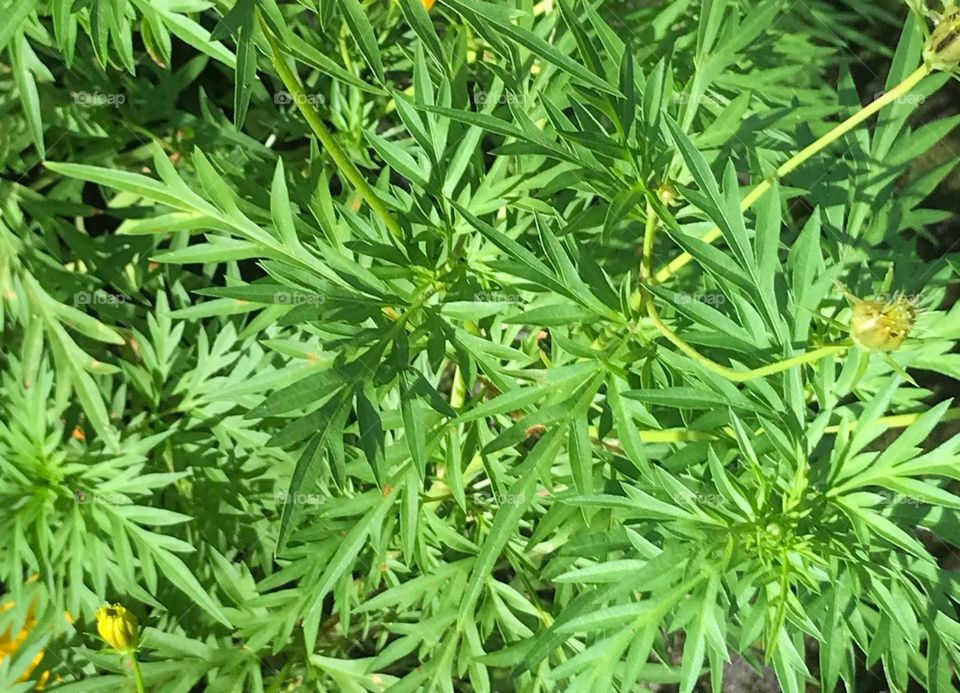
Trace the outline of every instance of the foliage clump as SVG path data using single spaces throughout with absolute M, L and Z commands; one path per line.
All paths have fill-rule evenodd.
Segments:
M 244 0 L 14 1 L 0 6 L 0 514 L 0 690 L 127 691 L 440 691 L 721 690 L 732 660 L 774 673 L 782 691 L 850 689 L 881 675 L 892 690 L 954 691 L 960 648 L 956 565 L 960 437 L 954 434 L 960 334 L 953 207 L 937 193 L 954 185 L 952 81 L 957 65 L 957 7 L 817 1 L 668 2 L 337 0 L 309 3 Z

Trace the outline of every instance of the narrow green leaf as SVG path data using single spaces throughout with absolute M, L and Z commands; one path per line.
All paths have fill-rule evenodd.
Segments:
M 343 16 L 351 33 L 356 41 L 367 64 L 373 72 L 376 78 L 381 85 L 385 84 L 385 74 L 376 36 L 364 10 L 358 0 L 337 0 L 343 12 Z
M 465 621 L 474 618 L 474 610 L 483 588 L 491 574 L 500 555 L 515 533 L 517 526 L 532 500 L 542 461 L 551 459 L 560 446 L 565 427 L 557 426 L 548 431 L 538 442 L 533 450 L 516 470 L 518 476 L 505 495 L 506 501 L 498 508 L 489 532 L 476 558 L 470 578 L 460 602 L 458 621 L 461 632 Z

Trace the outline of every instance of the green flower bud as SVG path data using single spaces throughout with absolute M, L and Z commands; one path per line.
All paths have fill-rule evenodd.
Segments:
M 865 351 L 880 351 L 887 352 L 899 349 L 909 334 L 915 324 L 917 313 L 915 302 L 901 295 L 897 295 L 888 301 L 873 300 L 860 300 L 854 304 L 849 328 L 851 336 L 856 344 Z
M 679 204 L 679 193 L 674 185 L 668 182 L 664 182 L 657 188 L 657 195 L 661 202 L 669 206 Z
M 925 63 L 932 69 L 939 69 L 943 70 L 955 68 L 960 62 L 960 7 L 954 6 L 948 8 L 938 23 L 924 47 L 923 55 Z

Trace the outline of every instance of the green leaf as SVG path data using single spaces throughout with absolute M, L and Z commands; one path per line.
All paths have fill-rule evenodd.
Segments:
M 679 408 L 700 409 L 712 409 L 718 407 L 728 407 L 741 408 L 756 411 L 757 407 L 744 398 L 731 398 L 703 389 L 688 387 L 675 387 L 673 388 L 662 388 L 654 390 L 631 390 L 623 392 L 623 396 L 650 404 Z
M 91 425 L 103 439 L 108 448 L 115 451 L 119 450 L 119 441 L 113 428 L 99 388 L 81 363 L 79 350 L 61 326 L 54 321 L 47 324 L 50 345 L 56 359 L 69 374 L 69 380 Z
M 270 201 L 271 219 L 280 239 L 287 248 L 296 249 L 300 246 L 291 209 L 291 205 L 287 189 L 282 159 L 278 158 L 271 187 Z
M 338 413 L 345 409 L 349 402 L 348 397 L 342 395 L 335 397 L 320 410 L 320 416 L 313 422 L 316 432 L 301 454 L 294 470 L 282 509 L 280 528 L 275 549 L 275 556 L 283 550 L 301 512 L 309 494 L 317 477 L 327 435 L 331 434 L 331 422 L 339 419 Z M 343 431 L 332 431 L 333 435 L 340 435 Z
M 608 381 L 608 400 L 624 451 L 629 459 L 639 470 L 644 471 L 649 465 L 642 441 L 630 410 L 622 398 L 621 386 L 617 378 L 611 377 Z
M 196 578 L 190 570 L 179 557 L 159 547 L 151 546 L 150 551 L 153 558 L 166 578 L 189 597 L 195 605 L 199 607 L 220 623 L 231 629 L 233 626 L 218 604 L 213 600 L 208 591 Z
M 337 0 L 342 10 L 344 19 L 351 33 L 356 41 L 367 64 L 380 84 L 385 84 L 385 78 L 384 69 L 374 30 L 358 0 Z
M 212 40 L 210 33 L 204 27 L 185 15 L 171 10 L 161 4 L 152 5 L 146 0 L 131 0 L 144 13 L 155 10 L 172 33 L 189 45 L 203 53 L 226 65 L 233 70 L 237 65 L 236 57 L 219 41 Z M 94 3 L 95 7 L 106 4 L 98 1 Z
M 422 401 L 411 389 L 408 384 L 406 390 L 401 393 L 401 409 L 407 446 L 420 478 L 426 479 L 427 449 L 427 426 L 425 418 L 425 406 Z
M 176 250 L 159 253 L 152 258 L 156 262 L 172 264 L 219 263 L 259 257 L 263 254 L 263 247 L 257 244 L 233 239 L 212 237 L 214 242 L 193 245 Z
M 530 309 L 516 315 L 508 317 L 502 321 L 506 324 L 517 324 L 543 326 L 557 326 L 583 322 L 595 317 L 595 313 L 579 306 L 570 304 L 554 304 Z
M 507 502 L 501 504 L 495 515 L 489 532 L 474 563 L 470 578 L 460 602 L 458 613 L 458 623 L 461 631 L 466 620 L 473 619 L 476 604 L 498 558 L 513 536 L 520 521 L 532 500 L 538 478 L 541 472 L 540 467 L 544 460 L 550 461 L 561 444 L 565 426 L 557 426 L 548 431 L 538 442 L 533 450 L 516 470 L 517 477 L 505 495 Z
M 34 10 L 39 3 L 39 0 L 13 0 L 3 6 L 4 16 L 4 20 L 0 27 L 0 53 L 4 50 L 18 32 L 25 20 Z
M 359 425 L 360 439 L 360 445 L 366 458 L 369 463 L 378 482 L 381 486 L 385 481 L 384 434 L 381 417 L 377 407 L 373 403 L 361 387 L 357 389 L 356 396 L 356 413 Z
M 239 13 L 241 17 L 238 32 L 238 45 L 235 77 L 234 110 L 234 123 L 238 129 L 242 129 L 250 102 L 251 96 L 257 73 L 257 51 L 253 37 L 256 30 L 256 21 L 255 17 L 256 5 L 255 0 L 239 0 L 230 13 Z
M 438 66 L 446 66 L 447 62 L 442 45 L 428 13 L 424 7 L 422 0 L 400 0 L 400 6 L 404 16 L 411 27 L 434 59 Z
M 290 35 L 289 41 L 285 41 L 282 47 L 290 52 L 292 56 L 323 73 L 347 85 L 354 87 L 368 94 L 381 95 L 385 93 L 383 89 L 365 82 L 353 74 L 347 71 L 322 52 L 296 35 Z
M 316 401 L 321 395 L 338 386 L 348 382 L 362 372 L 360 364 L 355 361 L 353 365 L 337 366 L 307 376 L 277 391 L 264 400 L 260 405 L 251 410 L 246 414 L 246 418 L 259 418 L 288 412 Z
M 418 164 L 416 160 L 399 146 L 390 142 L 370 131 L 365 131 L 364 135 L 380 156 L 388 165 L 420 188 L 428 187 L 429 168 L 421 174 L 424 167 Z
M 468 17 L 473 17 L 477 13 L 502 32 L 505 36 L 534 53 L 546 62 L 569 74 L 585 84 L 602 92 L 620 96 L 618 90 L 574 60 L 535 34 L 500 17 L 494 6 L 478 0 L 473 0 L 469 5 L 461 0 L 443 0 L 446 4 Z
M 22 32 L 13 37 L 10 54 L 16 85 L 33 141 L 42 160 L 46 158 L 41 110 L 35 79 L 28 65 L 28 61 L 37 59 Z M 0 51 L 6 42 L 0 29 Z M 34 2 L 26 2 L 22 4 L 32 9 Z
M 310 591 L 308 607 L 305 612 L 305 619 L 311 618 L 323 607 L 323 600 L 337 581 L 347 573 L 359 555 L 370 533 L 377 528 L 392 506 L 397 494 L 391 488 L 385 487 L 382 493 L 378 490 L 370 491 L 367 495 L 376 499 L 369 511 L 355 523 L 344 539 L 339 544 L 336 552 L 325 568 L 315 588 Z
M 681 693 L 692 693 L 701 674 L 706 651 L 708 632 L 716 627 L 713 622 L 715 602 L 719 588 L 719 576 L 713 574 L 708 580 L 702 593 L 695 598 L 699 606 L 697 614 L 687 632 L 684 644 L 681 671 L 680 689 Z
M 165 204 L 175 209 L 186 211 L 195 211 L 193 207 L 174 192 L 170 191 L 166 186 L 149 177 L 138 174 L 106 168 L 86 165 L 57 162 L 46 162 L 45 167 L 54 172 L 66 176 L 79 179 L 114 188 Z

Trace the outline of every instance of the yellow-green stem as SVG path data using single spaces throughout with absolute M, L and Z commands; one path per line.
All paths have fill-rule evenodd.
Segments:
M 398 239 L 403 239 L 403 233 L 399 224 L 322 121 L 321 117 L 308 98 L 296 75 L 287 64 L 282 50 L 266 23 L 261 16 L 260 25 L 271 47 L 273 65 L 303 116 L 318 139 L 322 147 L 332 158 L 340 174 L 352 184 L 362 198 L 381 219 L 391 233 Z
M 130 656 L 132 664 L 132 668 L 137 691 L 137 693 L 145 693 L 145 688 L 141 669 L 137 657 L 136 652 L 130 652 Z
M 923 64 L 899 84 L 851 116 L 796 154 L 779 167 L 773 174 L 759 183 L 741 200 L 741 210 L 747 210 L 772 187 L 773 182 L 790 173 L 811 157 L 841 137 L 887 105 L 902 97 L 918 85 L 931 71 L 927 65 Z M 694 258 L 684 251 L 660 269 L 656 274 L 656 280 L 663 283 Z M 700 239 L 707 243 L 712 243 L 722 235 L 720 229 L 715 226 Z M 642 296 L 639 292 L 634 295 L 633 305 L 638 308 L 642 303 Z
M 681 338 L 668 326 L 664 323 L 658 314 L 651 295 L 645 291 L 647 312 L 648 315 L 661 334 L 683 352 L 708 369 L 734 382 L 742 382 L 777 373 L 799 365 L 810 363 L 831 356 L 840 354 L 849 349 L 849 345 L 829 345 L 760 367 L 745 371 L 738 371 L 717 363 L 704 356 Z
M 877 418 L 875 422 L 890 428 L 903 428 L 909 426 L 921 417 L 924 412 L 903 414 Z M 960 408 L 951 408 L 946 410 L 943 417 L 940 419 L 940 423 L 951 421 L 960 420 Z M 830 434 L 839 432 L 841 426 L 837 425 L 827 426 L 825 432 Z M 850 421 L 849 427 L 851 430 L 857 428 L 857 421 Z
M 641 282 L 654 282 L 656 279 L 653 273 L 653 251 L 656 226 L 658 220 L 656 215 L 651 212 L 652 206 L 648 201 L 646 213 L 646 219 L 642 249 L 641 274 Z
M 700 431 L 683 428 L 672 428 L 656 430 L 642 430 L 638 432 L 642 442 L 649 443 L 674 443 L 704 441 L 721 439 L 721 435 L 706 431 Z M 905 428 L 919 419 L 926 412 L 917 412 L 877 418 L 874 423 L 890 428 Z M 594 441 L 601 444 L 609 449 L 622 452 L 617 440 L 598 439 L 596 427 L 591 427 L 591 433 Z M 960 407 L 947 409 L 939 423 L 960 420 Z M 837 434 L 841 430 L 841 425 L 831 425 L 824 428 L 824 433 L 830 435 Z M 729 436 L 735 436 L 733 429 L 725 427 L 722 431 Z M 857 421 L 853 420 L 847 424 L 850 431 L 857 427 Z M 754 432 L 759 435 L 763 433 L 762 428 Z
M 660 318 L 652 295 L 642 282 L 639 290 L 642 297 L 641 303 L 645 305 L 647 314 L 660 333 L 685 354 L 706 368 L 734 382 L 741 382 L 773 374 L 790 368 L 844 352 L 848 349 L 849 345 L 829 345 L 757 368 L 745 371 L 739 371 L 722 365 L 706 357 L 679 336 Z M 645 250 L 644 263 L 647 262 L 646 251 L 648 247 L 652 249 L 658 220 L 652 202 L 648 200 L 646 209 L 647 219 L 644 235 L 643 246 Z M 656 283 L 656 277 L 651 277 L 651 283 Z

